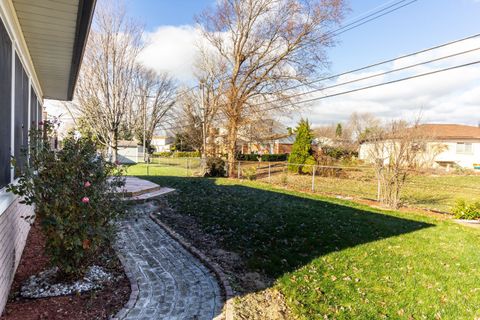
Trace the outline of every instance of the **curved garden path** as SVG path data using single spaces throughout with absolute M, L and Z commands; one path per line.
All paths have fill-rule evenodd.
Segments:
M 119 223 L 116 246 L 133 286 L 131 299 L 127 306 L 117 314 L 116 319 L 123 319 L 212 319 L 221 314 L 222 304 L 222 297 L 220 289 L 214 275 L 191 254 L 165 232 L 162 228 L 149 218 L 149 213 L 155 209 L 153 203 L 137 204 L 134 211 L 129 217 Z

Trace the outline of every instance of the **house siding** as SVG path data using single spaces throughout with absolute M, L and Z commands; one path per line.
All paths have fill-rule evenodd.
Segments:
M 30 120 L 41 120 L 41 113 L 42 95 L 38 85 L 38 80 L 32 71 L 33 67 L 30 62 L 26 48 L 22 43 L 19 31 L 20 29 L 15 23 L 14 13 L 9 3 L 0 0 L 0 117 L 1 121 L 0 138 L 0 275 L 0 314 L 3 313 L 10 292 L 10 288 L 24 248 L 30 227 L 23 217 L 33 214 L 33 208 L 19 203 L 19 198 L 6 191 L 6 186 L 15 181 L 14 171 L 11 165 L 11 156 L 16 156 L 18 164 L 26 165 L 25 161 L 20 159 L 20 149 L 26 146 L 28 139 L 28 130 L 31 125 Z
M 7 209 L 0 214 L 0 311 L 3 311 L 8 299 L 10 288 L 14 278 L 15 272 L 20 262 L 21 257 L 31 225 L 22 217 L 33 214 L 33 207 L 19 203 L 19 198 L 17 198 Z
M 460 139 L 456 140 L 440 140 L 427 143 L 427 151 L 419 158 L 426 167 L 438 168 L 441 163 L 453 163 L 463 168 L 470 169 L 474 169 L 474 164 L 480 163 L 480 140 L 471 140 Z M 374 144 L 368 142 L 361 144 L 359 152 L 359 159 L 364 160 L 368 162 L 371 161 L 369 154 L 370 154 Z M 472 143 L 472 153 L 457 153 L 457 142 Z M 437 146 L 443 146 L 445 150 L 435 155 L 433 153 Z M 388 151 L 386 147 L 383 158 L 388 159 Z

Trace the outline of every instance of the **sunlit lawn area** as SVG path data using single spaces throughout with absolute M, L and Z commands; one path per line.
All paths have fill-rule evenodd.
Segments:
M 229 179 L 186 178 L 182 169 L 156 168 L 155 176 L 145 177 L 145 167 L 133 166 L 128 169 L 128 174 L 142 176 L 162 185 L 176 188 L 181 192 L 169 196 L 170 202 L 180 213 L 195 217 L 205 232 L 214 235 L 226 249 L 240 254 L 252 271 L 262 272 L 276 280 L 275 285 L 285 296 L 288 304 L 296 315 L 305 319 L 322 319 L 326 315 L 330 319 L 473 319 L 480 316 L 480 230 L 461 226 L 454 223 L 418 214 L 379 210 L 346 201 L 274 188 L 264 183 Z M 468 181 L 460 179 L 459 184 L 473 185 Z
M 403 203 L 409 206 L 445 212 L 450 212 L 458 199 L 463 199 L 471 201 L 476 200 L 480 200 L 480 175 L 473 175 L 469 176 L 458 175 L 444 176 L 412 175 L 408 179 L 402 192 L 402 199 Z M 368 175 L 356 176 L 342 178 L 326 177 L 315 177 L 315 192 L 322 193 L 376 199 L 377 183 L 373 174 Z M 271 178 L 270 182 L 280 185 L 286 185 L 290 188 L 302 190 L 311 190 L 311 176 L 307 176 L 289 175 L 286 179 L 280 175 L 276 175 Z M 262 180 L 268 180 L 264 176 Z

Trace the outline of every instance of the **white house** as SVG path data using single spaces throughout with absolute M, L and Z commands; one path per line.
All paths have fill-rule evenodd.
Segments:
M 10 163 L 11 156 L 20 159 L 20 151 L 28 145 L 28 133 L 31 128 L 36 128 L 43 119 L 42 109 L 44 98 L 63 100 L 72 100 L 95 5 L 95 0 L 37 0 L 33 1 L 17 0 L 0 0 L 0 314 L 4 309 L 15 272 L 20 260 L 30 226 L 22 217 L 32 214 L 33 208 L 20 203 L 19 198 L 5 191 L 7 184 L 15 181 L 17 177 Z
M 443 167 L 448 169 L 457 166 L 468 169 L 480 169 L 480 127 L 454 124 L 424 124 L 419 127 L 424 134 L 427 140 L 426 148 L 422 152 L 419 158 L 423 158 L 425 164 L 435 168 Z M 367 141 L 361 144 L 359 152 L 359 158 L 363 160 L 369 161 L 369 150 L 373 147 L 371 142 Z
M 144 161 L 143 146 L 138 144 L 137 140 L 131 141 L 123 140 L 119 140 L 117 148 L 117 160 L 122 164 L 132 164 Z
M 167 152 L 171 150 L 171 147 L 174 141 L 174 137 L 164 136 L 153 136 L 152 141 L 151 139 L 150 145 L 155 148 L 155 152 Z

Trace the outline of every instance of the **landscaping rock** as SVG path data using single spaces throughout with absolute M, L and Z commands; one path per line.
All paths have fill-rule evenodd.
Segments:
M 58 272 L 58 268 L 53 268 L 42 272 L 27 279 L 21 288 L 20 295 L 25 298 L 40 298 L 60 296 L 76 294 L 98 289 L 102 288 L 103 284 L 113 279 L 113 275 L 107 272 L 101 267 L 93 265 L 94 266 L 89 267 L 83 279 L 70 283 L 55 283 L 55 279 Z

